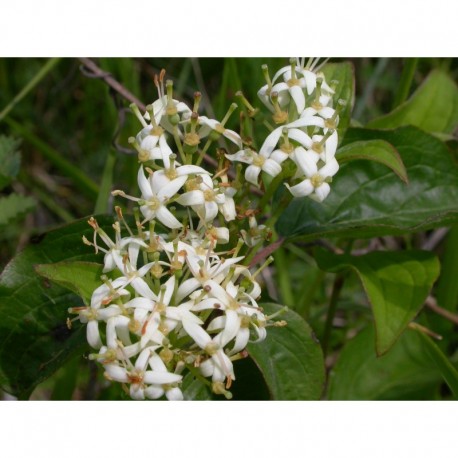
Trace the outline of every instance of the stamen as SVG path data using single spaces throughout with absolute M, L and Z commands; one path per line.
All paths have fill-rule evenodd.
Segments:
M 198 113 L 198 111 L 200 103 L 202 96 L 202 94 L 198 91 L 194 93 L 194 100 L 193 111 L 194 113 Z
M 130 104 L 130 106 L 133 113 L 137 118 L 139 120 L 143 127 L 147 127 L 147 123 L 144 118 L 141 114 L 139 109 L 137 105 L 134 103 Z
M 232 103 L 229 108 L 226 114 L 220 124 L 224 127 L 224 126 L 233 112 L 234 112 L 234 110 L 238 108 L 238 105 L 236 103 Z
M 257 275 L 259 275 L 266 267 L 272 263 L 274 259 L 273 256 L 270 256 L 270 257 L 266 259 L 264 263 L 256 270 L 254 274 L 252 274 L 252 278 L 255 279 Z
M 263 64 L 261 68 L 262 68 L 263 74 L 268 86 L 268 88 L 266 92 L 267 96 L 268 94 L 269 96 L 272 89 L 272 82 L 269 73 L 267 64 Z

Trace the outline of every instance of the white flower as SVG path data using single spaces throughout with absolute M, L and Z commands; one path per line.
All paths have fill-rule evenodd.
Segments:
M 157 219 L 168 228 L 179 228 L 183 226 L 165 206 L 170 200 L 174 198 L 177 193 L 187 180 L 188 176 L 186 175 L 179 176 L 171 181 L 163 174 L 156 172 L 148 179 L 144 176 L 143 166 L 141 166 L 138 173 L 138 182 L 142 195 L 141 199 L 125 195 L 125 193 L 117 192 L 115 193 L 140 203 L 140 209 L 146 221 Z
M 221 135 L 222 135 L 240 148 L 242 148 L 242 141 L 240 135 L 234 131 L 227 129 L 220 123 L 217 120 L 211 119 L 205 116 L 199 116 L 198 121 L 202 126 L 199 130 L 199 137 L 203 138 L 208 135 L 213 131 Z
M 102 343 L 99 328 L 99 321 L 108 321 L 111 317 L 121 314 L 120 308 L 115 305 L 107 307 L 112 301 L 122 296 L 129 296 L 130 294 L 124 287 L 124 282 L 118 278 L 112 282 L 108 282 L 95 289 L 91 297 L 91 303 L 89 307 L 77 307 L 68 309 L 69 313 L 78 313 L 79 320 L 83 323 L 87 323 L 86 332 L 87 340 L 90 346 L 96 349 L 102 348 Z
M 219 188 L 215 189 L 212 179 L 207 175 L 201 175 L 201 181 L 192 189 L 178 197 L 176 201 L 183 206 L 189 206 L 206 222 L 210 222 L 214 220 L 217 215 L 219 210 L 219 206 L 223 205 L 225 201 L 225 194 Z
M 261 170 L 273 177 L 277 176 L 282 170 L 281 166 L 275 161 L 269 158 L 269 153 L 265 150 L 261 149 L 259 154 L 250 149 L 244 149 L 232 155 L 225 154 L 229 160 L 234 161 L 243 162 L 249 164 L 245 172 L 245 177 L 247 181 L 257 186 L 258 184 L 258 178 Z
M 249 339 L 249 327 L 251 326 L 255 331 L 257 335 L 256 341 L 262 340 L 266 337 L 266 332 L 264 327 L 266 319 L 252 296 L 242 291 L 231 282 L 224 288 L 210 280 L 207 284 L 211 287 L 210 298 L 202 300 L 191 309 L 195 311 L 210 309 L 224 310 L 224 327 L 221 333 L 216 336 L 215 340 L 223 347 L 238 336 L 235 347 L 230 351 L 235 353 L 244 349 Z
M 258 226 L 255 216 L 249 216 L 249 227 L 250 227 L 249 231 L 242 230 L 240 231 L 243 239 L 247 246 L 253 247 L 263 240 L 265 240 L 266 236 L 268 232 L 267 227 L 263 225 Z
M 317 164 L 310 152 L 306 154 L 297 154 L 295 158 L 299 169 L 306 178 L 298 184 L 293 186 L 285 185 L 295 197 L 309 196 L 315 200 L 322 202 L 328 195 L 330 191 L 330 186 L 325 180 L 337 173 L 339 166 L 336 160 L 332 159 L 328 162 L 320 169 L 318 169 Z
M 105 364 L 105 376 L 110 380 L 130 384 L 130 396 L 134 399 L 143 399 L 147 397 L 154 399 L 161 397 L 164 392 L 164 385 L 167 385 L 180 382 L 182 378 L 181 375 L 168 372 L 164 365 L 159 366 L 156 359 L 152 355 L 153 349 L 158 347 L 148 347 L 143 350 L 138 357 L 134 366 L 128 369 L 115 363 Z M 147 370 L 148 363 L 153 370 Z
M 207 377 L 212 376 L 212 381 L 224 381 L 227 377 L 229 385 L 235 378 L 232 362 L 224 352 L 216 336 L 213 340 L 208 333 L 199 325 L 191 322 L 183 322 L 183 326 L 186 332 L 194 341 L 194 342 L 210 356 L 209 362 L 200 364 L 200 368 L 204 376 Z

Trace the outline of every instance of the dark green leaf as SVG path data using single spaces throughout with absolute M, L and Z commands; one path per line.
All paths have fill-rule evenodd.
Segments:
M 262 373 L 271 394 L 273 400 L 308 400 L 319 399 L 323 390 L 324 378 L 324 362 L 321 348 L 313 332 L 307 323 L 295 312 L 289 310 L 281 315 L 281 319 L 287 321 L 287 326 L 279 328 L 273 327 L 268 329 L 267 336 L 263 342 L 248 344 L 248 352 Z M 267 314 L 277 313 L 282 307 L 275 304 L 261 304 Z
M 101 277 L 103 268 L 102 264 L 78 261 L 72 262 L 68 262 L 64 261 L 59 263 L 38 265 L 35 269 L 38 274 L 72 291 L 82 297 L 85 302 L 89 302 L 94 290 L 101 285 Z
M 422 349 L 425 355 L 426 355 L 430 358 L 431 364 L 435 364 L 438 370 L 454 395 L 455 399 L 458 399 L 458 372 L 453 366 L 441 350 L 431 339 L 431 338 L 420 332 L 419 333 L 423 343 Z
M 316 260 L 320 268 L 326 271 L 337 272 L 350 267 L 358 274 L 372 306 L 376 329 L 376 350 L 379 355 L 386 353 L 393 345 L 407 326 L 415 317 L 423 305 L 427 296 L 439 274 L 440 266 L 436 256 L 430 252 L 414 250 L 394 252 L 373 252 L 362 256 L 336 255 L 322 249 L 316 249 Z
M 348 342 L 341 353 L 337 362 L 330 374 L 329 383 L 328 397 L 333 400 L 418 399 L 431 399 L 435 390 L 441 379 L 440 374 L 434 364 L 423 352 L 422 339 L 418 332 L 408 329 L 400 338 L 389 353 L 378 358 L 373 350 L 373 344 L 375 336 L 373 327 L 369 326 Z
M 0 190 L 9 184 L 17 175 L 19 171 L 21 159 L 20 153 L 17 150 L 21 142 L 20 140 L 12 137 L 1 135 L 0 138 Z
M 339 122 L 338 129 L 339 141 L 342 141 L 346 130 L 350 123 L 352 108 L 353 110 L 355 88 L 354 69 L 352 64 L 348 62 L 342 63 L 333 63 L 325 65 L 322 70 L 326 78 L 327 83 L 330 84 L 332 80 L 338 82 L 333 98 L 336 102 L 340 99 L 345 101 L 346 105 L 339 114 Z
M 434 70 L 408 101 L 398 107 L 390 113 L 374 120 L 368 123 L 368 127 L 389 129 L 407 125 L 411 125 L 416 126 L 430 133 L 453 133 L 458 125 L 458 88 L 455 82 L 445 73 L 439 70 Z
M 369 141 L 359 141 L 348 144 L 338 150 L 336 157 L 340 165 L 351 160 L 365 159 L 381 163 L 392 169 L 404 182 L 408 182 L 407 172 L 399 154 L 393 146 L 387 142 L 382 140 L 371 140 Z
M 397 149 L 405 166 L 409 180 L 408 184 L 403 183 L 387 168 L 371 161 L 354 161 L 344 164 L 333 180 L 329 197 L 321 204 L 307 198 L 294 199 L 279 219 L 277 229 L 280 235 L 288 237 L 301 236 L 308 240 L 326 236 L 368 237 L 417 231 L 445 225 L 458 221 L 458 167 L 445 145 L 436 138 L 413 127 L 405 127 L 392 131 L 383 131 L 360 129 L 349 129 L 346 134 L 345 143 L 378 139 L 389 142 Z
M 73 293 L 38 276 L 34 269 L 34 265 L 64 261 L 101 261 L 100 256 L 96 256 L 91 249 L 82 243 L 81 236 L 91 237 L 93 232 L 84 219 L 48 233 L 37 239 L 9 263 L 0 277 L 0 384 L 1 388 L 20 397 L 26 397 L 36 385 L 47 378 L 66 362 L 72 355 L 82 351 L 86 347 L 85 328 L 76 322 L 72 330 L 67 330 L 66 321 L 69 307 L 82 305 L 82 300 Z M 112 218 L 98 218 L 99 225 L 106 227 L 112 224 Z
M 0 226 L 4 226 L 8 224 L 13 220 L 34 209 L 35 205 L 35 200 L 31 197 L 19 195 L 19 194 L 14 193 L 4 197 L 0 197 Z

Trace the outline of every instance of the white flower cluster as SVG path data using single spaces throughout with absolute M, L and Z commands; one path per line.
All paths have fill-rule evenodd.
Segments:
M 244 356 L 247 342 L 264 340 L 269 319 L 256 302 L 262 292 L 256 278 L 260 270 L 253 274 L 241 263 L 244 257 L 238 255 L 244 243 L 249 247 L 260 241 L 264 226 L 257 227 L 254 217 L 250 217 L 250 233 L 242 232 L 242 238 L 231 237 L 227 224 L 237 218 L 234 198 L 238 191 L 231 185 L 225 168 L 221 167 L 214 175 L 199 166 L 206 148 L 199 152 L 198 146 L 203 137 L 212 142 L 221 135 L 241 149 L 242 141 L 237 133 L 223 127 L 228 116 L 220 123 L 197 114 L 200 94 L 196 94 L 193 110 L 172 97 L 173 85 L 167 81 L 165 92 L 162 73 L 156 80 L 160 98 L 149 107 L 143 116 L 136 107 L 132 108 L 143 126 L 137 137 L 129 140 L 137 148 L 140 164 L 138 175 L 139 197 L 131 196 L 119 190 L 112 193 L 137 203 L 136 230 L 131 230 L 117 206 L 118 221 L 113 225 L 115 237 L 110 237 L 92 217 L 88 222 L 94 230 L 94 241 L 83 240 L 105 254 L 102 284 L 93 292 L 90 305 L 70 309 L 82 323 L 87 323 L 87 341 L 97 352 L 89 356 L 103 365 L 107 380 L 123 383 L 133 399 L 158 399 L 164 395 L 171 400 L 183 399 L 181 384 L 187 370 L 211 385 L 213 392 L 230 397 L 229 387 L 235 378 L 233 361 Z M 169 143 L 172 137 L 179 154 L 174 153 Z
M 228 159 L 249 164 L 245 172 L 246 180 L 257 186 L 261 170 L 273 177 L 279 175 L 289 159 L 294 164 L 295 170 L 292 177 L 293 184 L 284 183 L 294 197 L 308 196 L 320 202 L 326 198 L 330 191 L 329 183 L 340 168 L 335 157 L 338 141 L 337 127 L 339 120 L 339 112 L 345 104 L 340 99 L 335 110 L 333 106 L 334 89 L 327 84 L 323 73 L 319 72 L 318 59 L 306 61 L 292 59 L 291 64 L 279 70 L 271 81 L 266 65 L 263 68 L 267 84 L 258 91 L 258 95 L 263 103 L 272 113 L 272 118 L 277 126 L 266 138 L 258 152 L 250 148 L 240 149 L 237 153 L 225 155 Z M 280 78 L 284 81 L 277 82 Z

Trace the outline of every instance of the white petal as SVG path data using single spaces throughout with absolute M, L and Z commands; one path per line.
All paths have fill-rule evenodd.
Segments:
M 283 67 L 275 73 L 274 77 L 272 81 L 274 84 L 276 80 L 277 80 L 279 76 L 283 75 L 285 72 L 290 71 L 291 71 L 291 65 L 289 65 L 284 67 Z
M 335 111 L 333 108 L 329 107 L 323 107 L 319 112 L 320 116 L 321 116 L 326 119 L 328 119 L 332 117 L 334 115 Z
M 304 75 L 306 83 L 307 91 L 308 95 L 309 95 L 315 90 L 316 86 L 316 74 L 310 71 L 306 70 L 305 72 L 304 70 Z
M 324 127 L 324 119 L 318 116 L 304 116 L 294 121 L 287 125 L 288 128 L 303 127 L 311 126 Z
M 100 338 L 98 323 L 96 320 L 90 320 L 87 325 L 87 340 L 90 346 L 91 345 L 94 349 L 98 349 L 102 346 L 102 342 Z
M 176 170 L 177 176 L 191 175 L 193 174 L 197 175 L 202 174 L 207 174 L 211 173 L 202 168 L 198 166 L 192 165 L 185 165 L 178 167 Z
M 276 84 L 272 87 L 272 89 L 271 93 L 275 92 L 280 93 L 289 89 L 290 89 L 287 83 L 285 82 L 281 82 Z
M 317 173 L 317 167 L 315 159 L 313 154 L 306 151 L 303 147 L 299 147 L 295 149 L 294 156 L 294 160 L 298 166 L 307 177 L 310 177 L 316 173 Z
M 174 275 L 167 280 L 167 281 L 164 286 L 166 287 L 165 291 L 163 301 L 164 304 L 169 305 L 174 291 L 175 286 L 175 282 L 176 280 Z
M 293 128 L 288 130 L 288 137 L 291 139 L 296 141 L 306 148 L 309 149 L 312 145 L 312 139 L 306 133 L 301 130 L 296 128 Z
M 156 215 L 156 217 L 161 223 L 167 227 L 172 229 L 176 228 L 180 228 L 183 226 L 182 225 L 176 218 L 168 209 L 163 206 L 162 206 L 157 210 Z
M 144 392 L 144 388 L 141 385 L 137 384 L 131 384 L 129 392 L 131 398 L 135 400 L 144 400 L 145 396 Z
M 193 278 L 189 278 L 189 279 L 185 281 L 179 286 L 176 299 L 178 304 L 180 302 L 199 287 L 201 286 L 201 284 L 197 279 Z
M 213 201 L 208 201 L 206 202 L 205 203 L 205 219 L 207 222 L 215 220 L 214 219 L 218 213 L 218 205 Z
M 225 327 L 222 333 L 220 334 L 221 344 L 223 347 L 233 339 L 237 334 L 240 328 L 240 319 L 236 311 L 232 310 L 226 310 L 226 320 Z
M 271 154 L 270 158 L 279 164 L 283 163 L 289 156 L 288 154 L 279 149 L 277 149 Z
M 183 186 L 187 179 L 187 176 L 182 176 L 173 180 L 165 186 L 160 189 L 157 193 L 158 198 L 162 200 L 169 199 L 175 196 L 179 189 Z M 154 173 L 153 176 L 154 178 Z
M 301 197 L 306 196 L 312 193 L 314 189 L 314 188 L 309 179 L 305 179 L 307 180 L 304 180 L 298 184 L 292 187 L 287 184 L 284 185 L 289 189 L 289 190 L 294 197 Z
M 148 135 L 141 141 L 140 145 L 141 149 L 151 152 L 156 146 L 158 142 L 159 138 L 158 136 L 154 135 Z
M 180 204 L 186 206 L 200 205 L 204 204 L 205 200 L 203 192 L 199 190 L 193 190 L 195 191 L 190 191 L 183 194 L 175 201 L 179 203 Z
M 258 184 L 258 178 L 260 171 L 261 173 L 261 168 L 257 166 L 251 165 L 249 166 L 248 166 L 245 172 L 245 180 L 257 186 Z
M 320 186 L 315 189 L 316 200 L 317 200 L 320 202 L 322 202 L 328 195 L 330 191 L 330 187 L 328 183 L 322 183 Z
M 115 364 L 106 364 L 104 367 L 107 374 L 110 378 L 111 380 L 123 383 L 127 383 L 129 380 L 127 373 L 125 369 Z
M 335 156 L 336 151 L 338 142 L 338 135 L 336 131 L 326 140 L 325 145 L 325 153 L 326 161 L 327 163 L 331 161 Z
M 251 151 L 252 150 L 246 149 L 248 150 L 241 150 L 234 154 L 230 155 L 226 154 L 225 157 L 232 161 L 236 161 L 245 163 L 250 164 L 252 164 L 253 160 L 253 155 Z
M 240 328 L 239 332 L 237 334 L 234 345 L 233 349 L 231 350 L 231 354 L 234 354 L 239 352 L 245 349 L 248 343 L 249 337 L 249 329 L 247 328 Z
M 141 308 L 145 310 L 152 311 L 155 305 L 155 301 L 157 301 L 157 298 L 153 300 L 142 297 L 138 297 L 138 298 L 131 299 L 131 300 L 124 304 L 124 307 L 129 308 Z
M 134 279 L 131 283 L 132 286 L 137 293 L 141 296 L 152 300 L 156 300 L 157 299 L 156 295 L 152 292 L 148 285 L 143 279 L 138 277 Z
M 149 361 L 150 367 L 151 367 L 153 371 L 166 372 L 167 372 L 167 369 L 164 363 L 160 357 L 155 353 L 153 353 Z
M 264 142 L 259 151 L 259 154 L 265 157 L 269 157 L 272 152 L 275 148 L 282 134 L 283 126 L 282 126 L 273 130 L 266 138 Z
M 177 374 L 167 372 L 157 371 L 147 371 L 144 375 L 143 382 L 149 384 L 157 384 L 159 385 L 172 383 L 180 381 L 182 378 L 182 376 Z
M 299 115 L 304 110 L 305 106 L 305 97 L 302 89 L 300 86 L 294 85 L 289 89 L 292 97 L 296 105 Z
M 137 359 L 135 363 L 135 368 L 140 371 L 144 371 L 146 368 L 148 364 L 148 360 L 149 360 L 151 354 L 151 350 L 149 348 L 145 348 L 140 354 Z
M 222 135 L 234 143 L 240 148 L 243 146 L 241 138 L 236 132 L 228 129 L 225 129 Z
M 277 176 L 282 170 L 282 167 L 275 161 L 271 159 L 266 159 L 261 169 L 269 175 L 273 177 Z
M 205 330 L 204 330 L 198 325 L 192 322 L 184 321 L 183 326 L 188 335 L 191 337 L 200 348 L 204 349 L 212 340 Z
M 166 391 L 166 396 L 168 400 L 173 401 L 180 401 L 184 399 L 182 391 L 177 387 L 176 387 Z
M 337 161 L 338 160 L 332 159 L 324 165 L 319 171 L 319 174 L 325 178 L 327 177 L 331 177 L 335 175 L 339 169 L 339 165 Z
M 148 180 L 144 174 L 143 167 L 142 165 L 139 169 L 137 177 L 139 187 L 142 193 L 142 197 L 145 199 L 149 199 L 154 196 L 151 187 L 151 186 Z
M 150 386 L 146 388 L 145 388 L 144 392 L 147 398 L 148 397 L 150 399 L 159 399 L 164 393 L 164 389 L 161 387 L 154 386 Z

